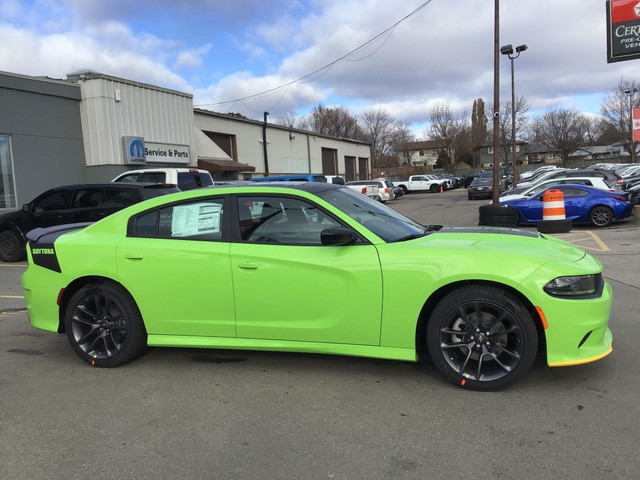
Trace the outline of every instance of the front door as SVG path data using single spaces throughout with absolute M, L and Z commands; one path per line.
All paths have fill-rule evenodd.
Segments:
M 325 246 L 320 243 L 320 232 L 326 228 L 342 226 L 338 221 L 312 204 L 294 198 L 275 196 L 238 197 L 242 240 L 231 245 L 231 265 L 235 295 L 237 336 L 243 338 L 368 345 L 379 345 L 382 301 L 382 283 L 380 266 L 376 247 L 363 243 L 346 246 Z

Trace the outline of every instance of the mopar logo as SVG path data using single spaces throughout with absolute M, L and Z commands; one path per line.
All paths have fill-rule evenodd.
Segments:
M 134 137 L 125 136 L 123 139 L 124 148 L 125 164 L 146 164 L 145 149 L 144 138 L 140 137 Z

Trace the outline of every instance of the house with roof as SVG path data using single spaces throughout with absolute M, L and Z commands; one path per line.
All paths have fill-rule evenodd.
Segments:
M 408 142 L 398 149 L 397 155 L 400 165 L 409 166 L 429 166 L 433 168 L 437 162 L 439 154 L 443 150 L 444 146 L 441 141 L 433 140 L 426 141 Z

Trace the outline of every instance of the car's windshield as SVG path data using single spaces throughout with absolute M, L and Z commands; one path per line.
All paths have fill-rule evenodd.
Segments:
M 427 234 L 427 228 L 400 214 L 388 207 L 362 194 L 346 188 L 340 188 L 318 193 L 319 197 L 339 209 L 387 242 L 395 242 L 419 237 Z

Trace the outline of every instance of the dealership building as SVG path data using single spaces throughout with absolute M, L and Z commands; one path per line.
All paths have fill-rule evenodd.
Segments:
M 370 144 L 354 140 L 330 137 L 310 132 L 193 108 L 193 95 L 156 86 L 88 71 L 70 73 L 62 80 L 0 72 L 0 210 L 17 208 L 49 188 L 65 184 L 106 182 L 126 170 L 159 167 L 183 167 L 200 168 L 210 171 L 214 179 L 246 179 L 268 175 L 319 173 L 327 175 L 343 175 L 347 180 L 366 179 L 370 174 Z

